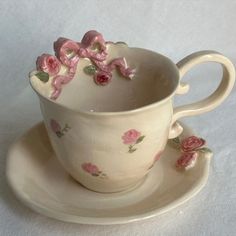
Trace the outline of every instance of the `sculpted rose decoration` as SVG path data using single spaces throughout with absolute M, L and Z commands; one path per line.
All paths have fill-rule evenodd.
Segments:
M 128 79 L 133 79 L 135 72 L 135 70 L 128 67 L 126 59 L 124 57 L 114 58 L 109 61 L 107 61 L 108 56 L 107 47 L 108 42 L 106 42 L 101 34 L 94 30 L 86 32 L 80 43 L 66 38 L 59 38 L 54 44 L 55 56 L 47 54 L 43 54 L 39 57 L 37 59 L 36 63 L 37 71 L 32 73 L 30 76 L 35 76 L 44 83 L 50 82 L 53 89 L 50 98 L 53 99 L 57 99 L 62 91 L 63 86 L 71 81 L 75 76 L 77 65 L 82 58 L 85 58 L 89 60 L 90 64 L 84 68 L 85 74 L 91 75 L 95 83 L 100 86 L 108 85 L 111 81 L 112 77 L 112 70 L 118 69 L 121 76 Z M 62 66 L 64 70 L 61 70 Z
M 36 62 L 37 70 L 42 71 L 49 74 L 50 75 L 55 75 L 60 71 L 61 65 L 60 61 L 54 56 L 47 54 L 42 54 L 42 55 L 38 57 Z
M 181 146 L 181 150 L 184 152 L 188 152 L 193 151 L 205 145 L 206 141 L 204 139 L 196 137 L 197 136 L 191 136 L 187 138 L 183 140 L 182 139 Z
M 111 77 L 112 77 L 110 73 L 102 72 L 103 71 L 96 73 L 94 76 L 94 80 L 96 84 L 104 86 L 106 85 L 111 81 Z
M 211 150 L 206 147 L 205 148 L 206 141 L 203 139 L 195 136 L 191 136 L 186 138 L 185 138 L 182 140 L 178 137 L 172 140 L 172 141 L 176 147 L 180 149 L 181 153 L 181 155 L 177 161 L 176 163 L 176 167 L 180 169 L 188 169 L 194 167 L 195 164 L 199 156 L 199 152 L 203 152 L 203 153 L 207 152 L 211 152 Z

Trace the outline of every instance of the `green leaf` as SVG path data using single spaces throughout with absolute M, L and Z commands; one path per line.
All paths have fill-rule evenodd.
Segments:
M 132 148 L 131 150 L 130 148 L 128 152 L 131 153 L 135 152 L 137 149 L 136 148 Z
M 91 65 L 84 67 L 84 72 L 89 75 L 94 75 L 96 72 L 96 67 L 94 65 Z
M 60 139 L 64 134 L 60 131 L 57 131 L 56 134 Z
M 152 168 L 154 166 L 154 162 L 148 169 L 148 170 Z
M 71 129 L 71 127 L 67 124 L 66 123 L 64 127 L 61 131 L 62 133 L 70 131 L 68 130 Z
M 142 136 L 141 136 L 137 139 L 136 144 L 140 143 L 141 142 L 142 142 L 145 137 L 144 135 Z
M 43 82 L 45 83 L 48 82 L 49 78 L 49 74 L 45 72 L 41 71 L 39 72 L 38 72 L 34 75 L 36 76 Z
M 69 129 L 72 128 L 67 124 L 65 124 L 65 127 Z
M 180 144 L 180 139 L 181 138 L 177 137 L 170 140 L 177 144 Z
M 208 152 L 212 153 L 211 149 L 207 148 L 208 147 L 204 147 L 197 150 L 198 151 L 205 153 Z
M 96 177 L 99 176 L 99 173 L 92 173 L 91 175 Z
M 177 138 L 170 139 L 168 143 L 174 148 L 176 149 L 180 149 L 181 144 L 180 139 L 179 137 L 175 137 Z

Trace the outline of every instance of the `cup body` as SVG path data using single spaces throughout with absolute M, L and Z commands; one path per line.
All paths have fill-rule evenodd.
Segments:
M 86 187 L 92 190 L 102 192 L 112 192 L 121 191 L 130 187 L 141 181 L 150 170 L 155 162 L 159 159 L 168 139 L 169 129 L 172 117 L 172 107 L 171 98 L 153 107 L 135 112 L 113 115 L 96 115 L 71 111 L 59 106 L 44 99 L 41 99 L 41 109 L 46 127 L 53 147 L 57 156 L 64 167 L 76 180 Z
M 45 124 L 53 147 L 57 157 L 66 170 L 80 183 L 91 190 L 102 192 L 114 192 L 121 191 L 136 185 L 144 178 L 161 155 L 169 138 L 175 138 L 181 133 L 183 128 L 176 121 L 181 117 L 195 115 L 210 111 L 219 105 L 229 94 L 233 87 L 235 79 L 235 70 L 231 61 L 219 53 L 212 51 L 204 51 L 196 52 L 184 58 L 176 65 L 168 58 L 160 54 L 142 48 L 130 48 L 123 42 L 114 43 L 105 41 L 100 33 L 93 30 L 87 32 L 80 43 L 60 37 L 54 44 L 55 56 L 44 54 L 37 58 L 36 65 L 38 70 L 30 72 L 30 83 L 38 95 Z M 223 77 L 217 89 L 207 98 L 196 102 L 178 107 L 173 110 L 172 101 L 173 94 L 184 94 L 188 92 L 189 85 L 179 82 L 181 78 L 186 73 L 194 66 L 206 62 L 216 62 L 222 65 L 223 71 Z
M 125 57 L 129 66 L 136 69 L 135 79 L 129 81 L 121 78 L 115 71 L 114 77 L 108 86 L 98 86 L 92 82 L 90 77 L 82 73 L 84 65 L 89 62 L 81 60 L 78 65 L 76 77 L 65 88 L 56 102 L 52 100 L 38 90 L 33 83 L 38 80 L 31 77 L 31 85 L 39 96 L 41 109 L 50 140 L 56 154 L 62 165 L 76 180 L 89 189 L 100 192 L 114 192 L 121 191 L 136 185 L 144 178 L 161 155 L 165 147 L 168 137 L 173 113 L 172 98 L 179 83 L 179 71 L 175 64 L 165 56 L 148 50 L 137 48 L 130 48 L 123 44 L 108 44 L 108 52 L 109 58 Z

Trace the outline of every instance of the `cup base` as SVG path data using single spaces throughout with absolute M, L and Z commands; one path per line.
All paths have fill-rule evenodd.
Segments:
M 147 173 L 142 179 L 139 179 L 129 185 L 126 185 L 119 188 L 110 187 L 110 188 L 98 186 L 98 185 L 96 186 L 92 185 L 94 186 L 86 185 L 84 184 L 79 181 L 77 181 L 72 175 L 73 180 L 85 188 L 91 191 L 101 193 L 105 193 L 109 194 L 110 193 L 127 192 L 131 191 L 141 186 L 144 182 L 148 175 Z

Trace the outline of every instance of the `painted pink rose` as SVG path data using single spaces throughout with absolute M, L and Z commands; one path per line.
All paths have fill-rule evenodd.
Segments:
M 111 80 L 112 75 L 109 73 L 102 71 L 100 71 L 94 75 L 94 80 L 96 84 L 104 86 L 108 84 Z
M 122 135 L 123 143 L 125 144 L 135 144 L 137 140 L 138 140 L 141 135 L 142 134 L 138 131 L 134 129 L 131 129 L 124 133 L 123 137 Z
M 154 159 L 154 163 L 158 161 L 159 159 L 160 161 L 161 156 L 163 152 L 164 151 L 159 151 L 156 155 Z
M 61 131 L 61 127 L 57 121 L 53 119 L 51 119 L 50 122 L 50 124 L 52 131 L 56 133 Z
M 50 121 L 50 125 L 53 132 L 60 138 L 64 135 L 63 129 L 62 131 L 60 124 L 56 121 L 57 120 L 52 119 Z M 66 129 L 65 131 L 67 131 Z
M 191 136 L 185 139 L 181 142 L 181 148 L 183 152 L 190 152 L 195 150 L 203 146 L 204 144 L 205 146 L 206 141 L 204 139 L 196 137 L 197 136 Z
M 39 57 L 38 57 L 36 62 L 37 70 L 46 72 L 47 73 L 52 76 L 56 75 L 60 71 L 61 65 L 60 61 L 54 56 L 47 54 L 43 54 Z
M 194 165 L 195 162 L 198 156 L 198 153 L 196 152 L 185 152 L 187 153 L 183 153 L 179 159 L 178 159 L 176 163 L 176 167 L 181 168 L 192 167 L 190 166 Z
M 91 163 L 84 163 L 81 165 L 83 170 L 91 174 L 92 175 L 96 176 L 99 175 L 100 172 L 97 166 Z

